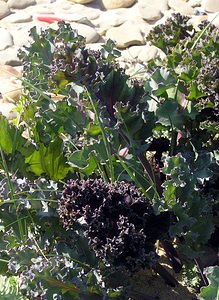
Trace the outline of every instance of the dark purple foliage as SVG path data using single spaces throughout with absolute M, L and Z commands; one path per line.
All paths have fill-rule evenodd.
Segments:
M 154 244 L 163 234 L 167 232 L 169 224 L 169 215 L 165 213 L 156 216 L 150 203 L 138 189 L 133 184 L 122 182 L 111 184 L 104 183 L 101 179 L 89 179 L 87 180 L 72 180 L 67 183 L 62 195 L 58 211 L 61 219 L 66 229 L 72 229 L 79 219 L 84 221 L 86 225 L 85 234 L 87 237 L 90 245 L 98 256 L 107 264 L 109 264 L 113 267 L 125 267 L 128 271 L 133 272 L 137 271 L 149 263 L 151 259 L 156 257 Z

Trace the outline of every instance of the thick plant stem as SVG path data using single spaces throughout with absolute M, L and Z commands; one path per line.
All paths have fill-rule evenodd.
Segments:
M 178 281 L 161 265 L 159 263 L 155 263 L 154 265 L 153 263 L 152 269 L 157 273 L 164 279 L 167 284 L 173 287 L 177 286 L 178 285 Z
M 202 283 L 204 286 L 208 286 L 208 281 L 206 277 L 203 272 L 203 268 L 201 262 L 199 258 L 197 258 L 193 260 L 195 261 L 195 262 L 201 277 Z
M 171 264 L 173 269 L 176 273 L 179 273 L 181 271 L 182 267 L 182 263 L 175 249 L 171 243 L 169 241 L 165 240 L 160 240 L 160 242 L 162 246 L 166 253 L 167 257 Z

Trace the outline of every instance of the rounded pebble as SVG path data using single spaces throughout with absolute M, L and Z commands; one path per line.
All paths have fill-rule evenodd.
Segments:
M 4 28 L 0 28 L 0 38 L 1 36 L 0 43 L 0 50 L 3 50 L 13 45 L 13 38 L 11 34 L 8 30 Z
M 0 20 L 9 15 L 11 12 L 7 3 L 3 1 L 0 1 Z

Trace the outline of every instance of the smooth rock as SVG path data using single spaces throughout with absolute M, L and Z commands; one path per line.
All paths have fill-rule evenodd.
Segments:
M 201 1 L 203 0 L 189 0 L 188 3 L 191 7 L 200 7 L 201 5 Z
M 8 0 L 8 2 L 7 3 L 10 8 L 17 9 L 23 9 L 29 6 L 37 4 L 36 3 L 36 1 L 34 0 Z
M 100 37 L 100 36 L 95 29 L 87 25 L 82 24 L 73 22 L 70 23 L 72 28 L 77 30 L 79 34 L 80 35 L 84 36 L 86 39 L 86 43 L 94 43 L 98 41 Z
M 156 57 L 158 53 L 158 48 L 154 46 L 148 45 L 144 45 L 142 46 L 132 46 L 122 52 L 121 60 L 122 59 L 123 59 L 131 61 L 137 61 L 146 63 L 147 62 Z
M 0 93 L 2 96 L 3 102 L 6 103 L 12 103 L 16 102 L 19 98 L 21 94 L 22 89 L 20 84 L 15 84 L 11 82 L 8 80 L 1 79 L 0 86 Z
M 202 0 L 201 4 L 203 8 L 204 9 L 208 12 L 219 12 L 219 0 Z
M 59 13 L 78 14 L 83 14 L 87 19 L 92 20 L 97 19 L 100 15 L 101 11 L 97 9 L 92 8 L 94 7 L 89 7 L 85 5 L 79 4 L 71 4 L 70 8 L 66 10 L 64 6 L 60 7 L 59 11 L 57 13 L 57 4 L 56 7 L 54 5 L 54 10 L 57 15 L 59 15 Z
M 13 38 L 11 34 L 8 30 L 4 28 L 0 28 L 0 50 L 3 50 L 13 45 Z
M 21 47 L 30 43 L 31 39 L 29 36 L 29 33 L 30 29 L 35 25 L 31 26 L 32 25 L 28 26 L 21 26 L 16 29 L 11 30 L 11 32 L 13 36 L 14 43 L 16 46 Z
M 1 77 L 0 86 L 0 93 L 2 98 L 2 102 L 7 103 L 12 103 L 16 102 L 19 98 L 21 94 L 22 91 L 21 86 L 21 81 L 20 83 L 19 79 L 21 76 L 20 72 L 19 72 L 14 68 L 10 66 L 0 66 L 0 79 Z
M 139 4 L 138 9 L 139 9 L 139 13 L 142 18 L 147 21 L 155 21 L 159 20 L 162 16 L 160 9 L 157 7 L 146 3 L 144 4 Z
M 25 12 L 21 11 L 17 11 L 16 13 L 13 13 L 8 16 L 4 18 L 4 21 L 10 23 L 21 23 L 28 22 L 32 21 L 32 16 L 29 14 Z
M 211 23 L 219 29 L 219 15 L 216 13 L 211 13 L 213 14 L 209 14 L 208 17 L 208 21 L 213 22 Z
M 143 35 L 145 41 L 145 37 L 149 34 L 150 31 L 153 27 L 153 25 L 151 25 L 144 21 L 141 17 L 136 16 L 134 17 L 128 21 L 126 22 L 129 23 L 133 24 L 133 25 L 138 27 Z
M 11 12 L 9 8 L 8 4 L 3 1 L 0 1 L 0 20 L 9 15 Z
M 34 21 L 26 23 L 10 24 L 14 27 L 10 29 L 11 34 L 13 35 L 14 43 L 16 46 L 21 47 L 24 45 L 28 45 L 31 40 L 30 35 L 30 30 L 34 27 L 36 27 L 37 33 L 40 34 L 42 30 L 48 29 L 49 25 L 48 27 L 49 24 L 45 22 Z
M 200 30 L 198 26 L 200 25 L 202 21 L 204 21 L 208 19 L 208 16 L 202 15 L 204 16 L 191 16 L 193 17 L 189 20 L 189 24 L 190 22 L 196 30 Z
M 0 114 L 1 114 L 6 117 L 6 118 L 10 120 L 16 118 L 17 114 L 15 111 L 11 111 L 17 106 L 15 104 L 11 103 L 2 103 L 1 98 L 0 99 Z
M 135 0 L 102 0 L 102 4 L 105 9 L 111 9 L 122 8 L 126 8 L 132 6 L 135 2 Z
M 6 79 L 7 79 L 13 82 L 17 80 L 17 79 L 21 77 L 21 72 L 20 72 L 15 68 L 9 65 L 0 65 L 0 77 Z
M 86 44 L 86 48 L 91 50 L 98 51 L 99 51 L 103 48 L 104 44 L 105 43 L 97 43 L 91 44 L 93 43 L 89 44 Z
M 93 2 L 95 0 L 70 0 L 70 1 L 81 4 L 85 4 Z
M 96 27 L 97 31 L 102 35 L 105 35 L 106 31 L 112 27 L 116 27 L 122 24 L 126 21 L 127 21 L 127 18 L 126 18 L 121 15 L 117 14 L 113 11 L 105 11 L 104 13 L 103 11 L 99 18 L 93 21 L 93 23 Z
M 8 64 L 6 65 L 15 66 L 19 66 L 21 65 L 21 61 L 19 59 L 17 55 L 18 51 L 18 47 L 13 46 L 11 47 L 10 47 L 5 50 L 0 51 L 0 64 L 3 65 Z
M 168 4 L 170 7 L 171 8 L 177 12 L 178 12 L 184 15 L 192 15 L 194 12 L 194 8 L 189 5 L 185 0 L 169 0 L 168 3 Z
M 45 4 L 45 0 L 36 0 L 38 6 L 38 4 Z M 49 4 L 57 2 L 57 0 L 47 0 L 48 5 Z M 60 0 L 58 1 L 61 2 Z
M 138 5 L 141 6 L 141 5 L 146 6 L 152 7 L 158 9 L 162 12 L 163 12 L 169 9 L 168 2 L 168 0 L 158 0 L 148 1 L 142 0 L 138 0 Z
M 117 47 L 123 49 L 132 45 L 141 45 L 145 44 L 145 42 L 143 34 L 139 27 L 134 22 L 128 21 L 126 22 L 120 26 L 111 28 L 106 32 L 106 37 L 107 39 L 111 39 L 115 41 Z

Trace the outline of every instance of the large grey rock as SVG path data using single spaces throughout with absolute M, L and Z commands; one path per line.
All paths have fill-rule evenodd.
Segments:
M 0 1 L 0 20 L 9 15 L 11 12 L 8 6 L 8 4 L 1 0 Z
M 7 3 L 10 8 L 17 9 L 23 9 L 29 6 L 37 4 L 36 3 L 36 1 L 34 0 L 8 0 L 8 2 Z
M 111 9 L 122 8 L 126 8 L 131 6 L 137 1 L 133 0 L 102 0 L 102 4 L 105 9 Z
M 8 30 L 4 28 L 0 28 L 0 50 L 3 50 L 13 45 L 13 38 L 11 34 Z

